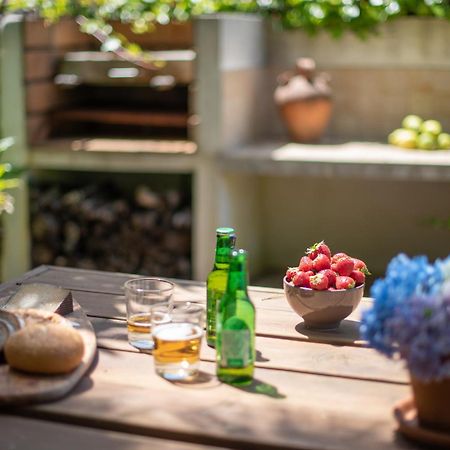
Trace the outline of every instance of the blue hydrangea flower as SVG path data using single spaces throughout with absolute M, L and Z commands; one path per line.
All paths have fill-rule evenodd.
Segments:
M 450 257 L 443 261 L 438 260 L 432 265 L 424 255 L 411 258 L 401 253 L 391 260 L 387 268 L 385 279 L 376 280 L 371 290 L 371 295 L 374 300 L 373 306 L 362 315 L 361 335 L 376 349 L 389 357 L 401 357 L 405 360 L 410 371 L 419 378 L 424 380 L 439 379 L 450 376 Z
M 394 320 L 388 322 L 398 346 L 398 352 L 401 358 L 405 359 L 410 370 L 415 376 L 423 380 L 440 379 L 450 376 L 450 296 L 440 294 L 433 296 L 418 296 L 412 298 L 408 308 L 403 308 L 398 311 Z

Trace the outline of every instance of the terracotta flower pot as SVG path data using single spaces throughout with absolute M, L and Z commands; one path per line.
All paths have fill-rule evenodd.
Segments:
M 446 378 L 442 381 L 425 383 L 412 376 L 411 381 L 419 422 L 423 426 L 449 432 L 450 428 L 450 378 Z

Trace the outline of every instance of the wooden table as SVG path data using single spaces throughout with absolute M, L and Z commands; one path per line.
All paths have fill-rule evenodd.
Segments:
M 0 297 L 4 297 L 18 289 L 17 283 L 41 282 L 54 284 L 70 289 L 89 317 L 96 331 L 98 342 L 98 357 L 92 369 L 69 396 L 56 402 L 3 410 L 0 420 L 0 449 L 62 450 L 79 449 L 197 449 L 226 448 L 253 449 L 404 449 L 419 448 L 398 434 L 392 412 L 393 404 L 409 395 L 408 378 L 400 363 L 390 361 L 368 348 L 359 340 L 357 331 L 359 311 L 371 302 L 364 298 L 361 305 L 338 332 L 311 333 L 304 329 L 300 318 L 289 308 L 281 289 L 251 288 L 250 295 L 257 308 L 257 358 L 254 384 L 246 388 L 236 388 L 219 382 L 215 377 L 214 351 L 205 345 L 201 352 L 201 377 L 194 383 L 171 383 L 154 374 L 152 355 L 139 352 L 127 343 L 123 284 L 132 275 L 45 266 L 40 266 L 14 282 L 3 284 L 0 288 Z M 176 280 L 175 300 L 191 300 L 205 302 L 205 287 L 202 283 Z

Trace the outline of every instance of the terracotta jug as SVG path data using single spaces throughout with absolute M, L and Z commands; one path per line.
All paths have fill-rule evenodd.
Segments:
M 278 85 L 274 94 L 274 99 L 279 108 L 281 116 L 292 138 L 297 142 L 313 142 L 320 139 L 330 119 L 332 107 L 331 94 L 328 74 L 322 73 L 315 74 L 315 62 L 309 58 L 299 58 L 296 63 L 296 71 L 283 72 L 277 79 Z

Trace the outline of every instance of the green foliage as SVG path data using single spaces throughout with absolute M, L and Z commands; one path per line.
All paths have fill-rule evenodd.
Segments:
M 0 214 L 3 212 L 12 213 L 14 210 L 14 204 L 13 197 L 8 193 L 4 190 L 12 189 L 18 187 L 21 181 L 17 178 L 10 178 L 10 175 L 14 172 L 11 164 L 7 163 L 0 163 Z M 4 152 L 8 149 L 13 146 L 14 142 L 13 138 L 5 138 L 0 140 L 0 153 Z
M 375 30 L 378 24 L 403 16 L 429 16 L 450 19 L 450 0 L 8 0 L 7 7 L 10 11 L 25 10 L 34 11 L 49 21 L 54 21 L 63 16 L 83 16 L 89 19 L 90 28 L 86 25 L 85 32 L 91 32 L 96 27 L 105 28 L 108 21 L 115 20 L 131 24 L 134 31 L 138 33 L 146 32 L 152 29 L 155 23 L 166 24 L 172 21 L 185 21 L 197 15 L 221 12 L 238 12 L 257 13 L 277 18 L 284 28 L 303 28 L 311 34 L 324 29 L 337 38 L 348 29 L 363 38 Z

